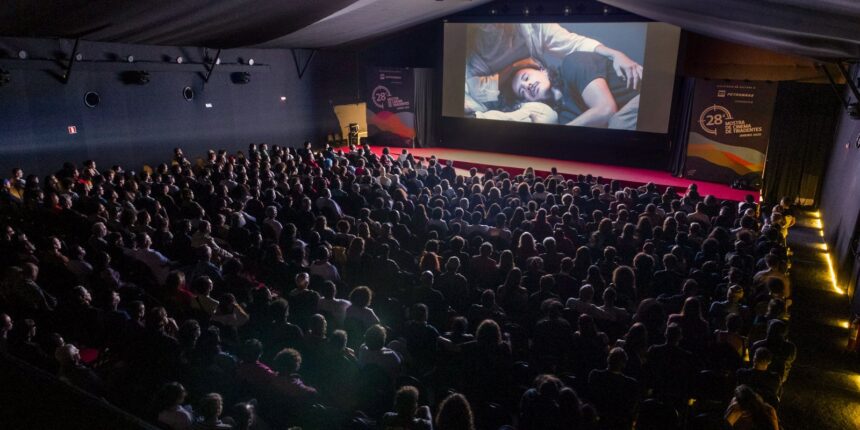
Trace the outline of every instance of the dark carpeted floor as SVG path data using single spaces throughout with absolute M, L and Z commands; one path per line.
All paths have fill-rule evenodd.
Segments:
M 798 347 L 798 354 L 785 388 L 779 413 L 784 430 L 837 430 L 860 429 L 860 368 L 857 356 L 846 354 L 845 349 L 848 338 L 848 324 L 849 305 L 847 296 L 837 293 L 830 277 L 822 237 L 818 234 L 820 224 L 812 213 L 804 213 L 789 234 L 789 244 L 793 252 L 791 275 L 793 289 L 794 303 L 791 313 L 790 338 Z

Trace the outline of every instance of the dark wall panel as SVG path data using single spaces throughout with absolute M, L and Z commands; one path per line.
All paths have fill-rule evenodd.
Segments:
M 820 208 L 827 242 L 831 250 L 840 285 L 844 289 L 850 289 L 854 299 L 854 312 L 860 312 L 860 295 L 856 294 L 857 271 L 860 267 L 856 254 L 860 232 L 860 197 L 860 148 L 857 144 L 860 139 L 860 120 L 852 119 L 847 113 L 843 113 L 840 118 L 832 148 L 830 159 L 825 175 L 821 204 Z M 856 80 L 858 70 L 855 66 L 853 75 Z M 846 89 L 845 98 L 850 97 Z
M 91 158 L 102 164 L 124 163 L 137 169 L 142 163 L 155 163 L 169 159 L 173 147 L 182 146 L 189 155 L 200 156 L 208 148 L 242 149 L 252 142 L 298 146 L 303 140 L 318 138 L 320 134 L 315 117 L 323 106 L 330 111 L 327 101 L 314 96 L 314 87 L 325 84 L 316 77 L 320 65 L 330 65 L 338 53 L 319 52 L 302 79 L 298 78 L 290 50 L 231 50 L 221 52 L 222 64 L 216 67 L 209 82 L 204 85 L 203 49 L 197 48 L 159 47 L 81 42 L 80 50 L 85 61 L 75 64 L 68 84 L 61 83 L 55 75 L 61 73 L 61 66 L 50 59 L 59 53 L 71 55 L 71 41 L 20 39 L 0 39 L 0 67 L 10 72 L 10 83 L 0 88 L 0 171 L 5 173 L 13 166 L 22 166 L 27 172 L 42 173 L 55 170 L 65 159 L 78 162 Z M 147 85 L 125 85 L 120 78 L 122 71 L 145 70 L 151 74 Z M 84 106 L 83 98 L 87 91 L 99 92 L 101 104 L 93 110 Z M 251 72 L 250 84 L 232 84 L 231 72 Z M 182 98 L 181 92 L 184 86 L 191 86 L 197 94 L 191 103 Z M 27 49 L 28 60 L 10 59 L 18 49 Z M 130 54 L 135 56 L 135 63 L 115 61 Z M 184 64 L 169 64 L 170 60 L 183 55 Z M 67 131 L 69 125 L 76 125 L 78 133 L 71 136 Z M 255 67 L 239 65 L 250 58 L 255 60 Z

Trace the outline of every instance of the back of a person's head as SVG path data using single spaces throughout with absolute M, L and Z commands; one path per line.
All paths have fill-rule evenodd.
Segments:
M 178 382 L 170 382 L 161 386 L 155 395 L 153 404 L 155 412 L 160 412 L 166 409 L 174 407 L 180 404 L 185 399 L 186 391 L 183 385 Z
M 623 348 L 615 347 L 609 353 L 607 360 L 607 366 L 610 371 L 614 371 L 618 372 L 624 369 L 625 366 L 628 359 L 627 355 Z
M 494 321 L 489 319 L 481 322 L 476 331 L 476 339 L 479 344 L 486 346 L 494 346 L 501 343 L 501 330 L 498 324 Z
M 454 393 L 445 398 L 440 404 L 435 419 L 436 430 L 475 430 L 474 415 L 470 405 L 466 397 L 458 393 Z
M 665 336 L 667 344 L 676 345 L 680 341 L 681 337 L 681 330 L 679 325 L 673 323 L 666 326 Z
M 197 410 L 204 421 L 216 420 L 221 415 L 223 407 L 223 399 L 221 395 L 217 393 L 209 393 L 202 397 L 199 401 Z
M 418 304 L 413 305 L 410 311 L 410 314 L 413 320 L 423 322 L 427 322 L 429 312 L 428 308 L 425 304 L 421 303 L 416 303 Z
M 767 340 L 783 340 L 786 334 L 787 330 L 787 325 L 781 320 L 777 319 L 773 319 L 768 322 L 767 333 Z
M 256 421 L 256 409 L 255 402 L 243 402 L 235 404 L 229 411 L 230 417 L 233 422 L 233 430 L 247 430 L 254 426 Z
M 327 330 L 327 320 L 323 315 L 319 314 L 315 314 L 310 317 L 308 328 L 310 333 L 316 336 L 325 337 Z
M 245 340 L 239 349 L 238 354 L 239 359 L 243 362 L 248 363 L 255 363 L 260 357 L 262 355 L 263 347 L 262 343 L 256 339 L 253 338 Z
M 292 348 L 285 348 L 278 353 L 273 360 L 273 368 L 281 374 L 288 375 L 297 372 L 301 366 L 302 358 L 300 353 L 296 350 Z
M 381 350 L 385 346 L 387 335 L 385 328 L 382 325 L 376 324 L 367 329 L 364 335 L 364 343 L 368 350 L 375 351 Z
M 753 363 L 757 365 L 768 365 L 773 359 L 773 353 L 769 349 L 764 347 L 759 347 L 755 352 L 753 360 Z
M 610 306 L 614 306 L 616 300 L 617 294 L 616 289 L 611 287 L 604 290 L 603 297 L 604 305 L 608 307 Z
M 772 424 L 769 416 L 765 411 L 765 404 L 762 398 L 752 387 L 744 384 L 737 387 L 734 392 L 734 397 L 735 401 L 742 411 L 746 413 L 753 422 L 752 428 L 766 430 L 776 430 Z
M 361 286 L 357 287 L 351 292 L 349 297 L 352 304 L 360 308 L 366 307 L 370 305 L 372 298 L 372 292 L 367 286 Z
M 591 284 L 586 284 L 579 288 L 579 296 L 582 301 L 588 302 L 592 300 L 594 296 L 595 292 L 594 288 Z
M 322 296 L 327 299 L 334 299 L 336 294 L 336 286 L 334 282 L 330 281 L 324 281 L 320 288 L 320 291 Z
M 339 351 L 347 347 L 348 341 L 348 335 L 346 331 L 342 330 L 334 330 L 329 338 L 329 342 L 332 347 Z
M 560 390 L 565 386 L 560 379 L 554 375 L 545 373 L 537 375 L 531 384 L 539 393 L 544 394 L 557 395 Z
M 411 419 L 413 417 L 418 406 L 419 394 L 418 389 L 412 386 L 403 386 L 396 391 L 394 402 L 394 411 L 401 417 L 406 417 Z

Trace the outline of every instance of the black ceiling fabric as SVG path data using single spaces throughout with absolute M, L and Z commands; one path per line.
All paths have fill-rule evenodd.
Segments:
M 860 59 L 860 1 L 850 0 L 599 0 L 603 3 L 626 10 L 647 18 L 676 25 L 686 30 L 712 37 L 780 52 L 822 59 Z
M 0 4 L 0 36 L 21 37 L 45 37 L 78 38 L 95 41 L 143 44 L 231 48 L 259 44 L 296 31 L 324 18 L 352 4 L 357 0 L 164 0 L 147 1 L 113 0 L 3 0 Z

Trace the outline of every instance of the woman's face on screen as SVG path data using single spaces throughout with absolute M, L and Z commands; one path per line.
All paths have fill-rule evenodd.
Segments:
M 551 85 L 548 73 L 545 69 L 524 68 L 516 72 L 512 81 L 512 88 L 514 92 L 519 99 L 531 102 L 547 100 L 550 96 Z

